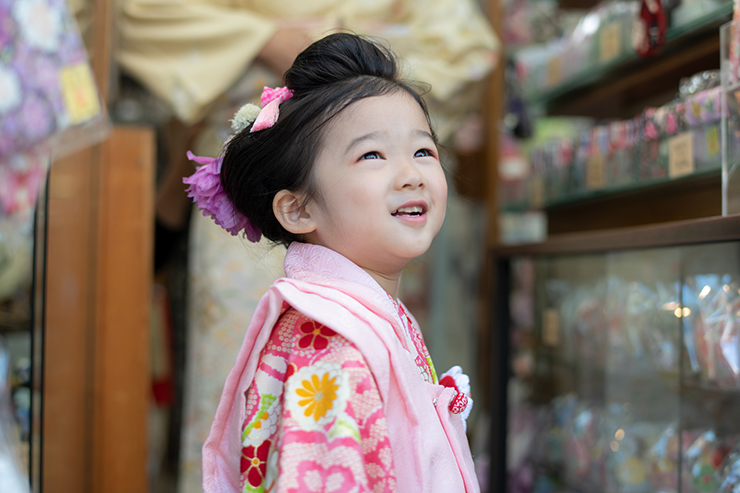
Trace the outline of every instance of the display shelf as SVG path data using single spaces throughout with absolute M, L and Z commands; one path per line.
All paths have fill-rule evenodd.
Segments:
M 584 70 L 560 85 L 544 91 L 530 92 L 525 96 L 531 103 L 545 109 L 549 114 L 587 116 L 598 118 L 630 118 L 647 105 L 656 106 L 672 100 L 677 92 L 677 83 L 680 78 L 701 71 L 719 68 L 719 27 L 731 18 L 732 8 L 731 2 L 708 14 L 676 28 L 669 29 L 666 36 L 666 46 L 660 55 L 647 59 L 641 59 L 635 54 L 624 55 L 598 68 Z
M 549 205 L 546 209 L 549 234 L 554 235 L 577 232 L 629 227 L 717 216 L 722 214 L 721 193 L 721 170 L 712 170 L 677 179 L 651 183 L 630 189 L 624 189 L 610 193 L 602 193 Z
M 492 461 L 502 461 L 493 471 L 507 470 L 506 477 L 493 475 L 489 484 L 497 491 L 538 491 L 532 486 L 542 479 L 565 487 L 547 491 L 632 492 L 664 491 L 669 484 L 684 485 L 680 491 L 694 493 L 706 474 L 714 474 L 724 456 L 740 443 L 740 392 L 737 369 L 731 364 L 740 353 L 739 315 L 733 307 L 740 302 L 736 292 L 740 276 L 740 215 L 615 230 L 564 235 L 535 244 L 494 248 L 491 253 L 498 296 L 492 312 L 502 314 L 492 321 L 490 353 L 509 359 L 529 353 L 533 368 L 554 370 L 515 378 L 517 392 L 501 393 L 506 384 L 491 385 L 500 392 L 491 398 L 507 401 L 502 417 L 495 414 L 492 440 L 503 440 L 510 455 L 500 455 L 501 448 L 491 447 Z M 675 300 L 685 310 L 673 320 L 661 318 L 667 299 Z M 604 298 L 608 299 L 602 320 L 588 308 Z M 721 339 L 712 335 L 724 310 L 729 310 Z M 525 443 L 529 430 L 544 438 Z M 544 445 L 558 449 L 559 453 L 537 451 Z M 505 371 L 491 378 L 508 380 L 510 374 Z M 606 353 L 602 366 L 598 359 L 602 346 Z M 546 469 L 537 462 L 543 457 L 550 462 Z M 546 316 L 549 310 L 557 310 L 558 319 Z M 624 339 L 625 334 L 639 334 L 639 339 Z M 530 472 L 533 483 L 520 482 Z M 654 465 L 665 465 L 658 475 Z M 553 349 L 546 341 L 559 341 Z M 507 458 L 517 456 L 519 460 L 507 463 Z M 553 338 L 553 329 L 562 335 Z

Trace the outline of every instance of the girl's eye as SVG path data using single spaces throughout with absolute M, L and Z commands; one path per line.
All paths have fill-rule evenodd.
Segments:
M 434 155 L 431 150 L 427 149 L 419 149 L 414 155 L 414 157 L 433 157 Z
M 369 152 L 363 155 L 362 154 L 361 160 L 370 159 L 381 159 L 379 152 L 375 151 L 371 152 Z

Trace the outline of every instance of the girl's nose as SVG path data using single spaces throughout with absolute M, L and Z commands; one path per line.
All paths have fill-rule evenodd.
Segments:
M 405 163 L 399 172 L 396 181 L 397 188 L 402 189 L 415 189 L 424 187 L 424 179 L 419 169 L 413 162 Z

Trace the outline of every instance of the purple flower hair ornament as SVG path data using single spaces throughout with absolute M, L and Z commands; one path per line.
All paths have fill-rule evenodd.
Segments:
M 210 216 L 217 224 L 236 237 L 242 230 L 250 242 L 258 242 L 261 238 L 261 231 L 246 217 L 234 208 L 220 182 L 220 174 L 223 157 L 213 158 L 196 156 L 188 150 L 187 155 L 188 159 L 202 165 L 196 169 L 195 173 L 189 177 L 184 178 L 183 182 L 190 186 L 185 190 L 202 211 L 205 216 Z M 264 87 L 261 97 L 261 103 L 262 109 L 253 104 L 246 104 L 237 112 L 231 121 L 234 132 L 240 132 L 252 124 L 251 133 L 272 127 L 277 121 L 279 114 L 279 104 L 291 98 L 294 92 L 286 87 L 273 88 Z
M 209 216 L 220 226 L 234 236 L 243 231 L 249 241 L 258 242 L 261 238 L 261 231 L 245 216 L 236 210 L 228 198 L 220 182 L 220 174 L 223 157 L 213 158 L 196 156 L 188 150 L 187 155 L 188 159 L 202 165 L 196 169 L 195 173 L 189 177 L 184 178 L 183 182 L 190 186 L 185 190 L 201 210 L 204 216 Z

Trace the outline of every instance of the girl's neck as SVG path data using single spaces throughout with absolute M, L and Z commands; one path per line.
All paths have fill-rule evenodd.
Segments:
M 400 283 L 400 272 L 394 275 L 389 276 L 389 275 L 367 269 L 363 269 L 391 296 L 394 300 L 398 298 L 398 294 Z

